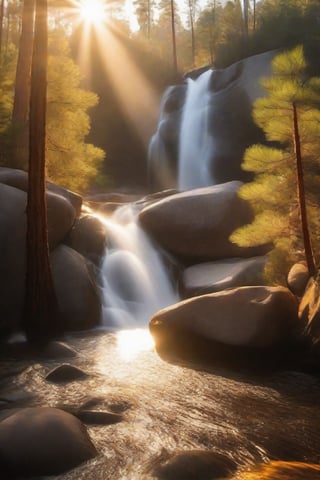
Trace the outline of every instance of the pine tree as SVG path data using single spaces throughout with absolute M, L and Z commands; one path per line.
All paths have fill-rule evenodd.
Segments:
M 255 145 L 246 150 L 243 165 L 244 170 L 252 171 L 255 175 L 254 181 L 243 186 L 240 191 L 240 196 L 248 200 L 254 208 L 256 215 L 253 223 L 238 230 L 231 237 L 232 241 L 244 246 L 255 245 L 267 242 L 273 242 L 274 248 L 270 254 L 266 269 L 266 276 L 270 281 L 283 282 L 288 268 L 292 262 L 301 259 L 306 259 L 310 275 L 315 274 L 315 262 L 311 243 L 318 248 L 313 251 L 318 251 L 320 246 L 317 234 L 319 227 L 316 212 L 319 208 L 318 187 L 320 183 L 318 152 L 320 145 L 320 78 L 308 78 L 306 74 L 306 65 L 302 47 L 297 47 L 291 51 L 278 55 L 273 62 L 272 68 L 273 74 L 271 78 L 263 80 L 262 84 L 267 92 L 267 96 L 257 100 L 254 106 L 253 114 L 256 124 L 264 130 L 267 140 L 274 143 L 275 147 Z

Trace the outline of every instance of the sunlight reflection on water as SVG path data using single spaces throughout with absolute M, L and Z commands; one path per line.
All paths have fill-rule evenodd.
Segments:
M 141 353 L 147 351 L 152 350 L 154 346 L 154 341 L 148 329 L 130 329 L 128 330 L 123 330 L 119 331 L 116 335 L 117 345 L 117 349 L 121 358 L 125 361 L 130 361 Z

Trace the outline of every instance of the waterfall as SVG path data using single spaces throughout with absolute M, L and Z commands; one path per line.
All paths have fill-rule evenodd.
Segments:
M 195 80 L 188 78 L 188 83 L 187 94 L 182 116 L 180 132 L 178 171 L 178 189 L 185 190 L 212 185 L 214 183 L 209 170 L 209 165 L 214 146 L 212 138 L 209 133 L 208 123 L 209 105 L 209 86 L 212 70 L 207 70 Z
M 178 301 L 178 296 L 174 289 L 160 254 L 155 248 L 146 234 L 139 225 L 137 218 L 137 208 L 133 205 L 127 205 L 118 209 L 110 219 L 103 219 L 107 228 L 108 242 L 102 268 L 103 314 L 103 325 L 122 328 L 145 327 L 154 313 L 159 310 Z

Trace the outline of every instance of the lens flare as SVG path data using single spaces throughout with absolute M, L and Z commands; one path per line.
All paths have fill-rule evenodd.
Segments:
M 101 0 L 82 0 L 79 4 L 79 14 L 82 21 L 91 25 L 97 26 L 103 23 L 106 19 L 106 10 L 105 3 Z

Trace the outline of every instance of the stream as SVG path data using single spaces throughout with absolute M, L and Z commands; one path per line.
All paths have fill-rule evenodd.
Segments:
M 157 478 L 152 473 L 154 466 L 172 454 L 186 450 L 212 450 L 226 454 L 235 461 L 239 467 L 271 459 L 295 460 L 319 463 L 320 459 L 320 380 L 312 376 L 292 371 L 286 371 L 270 374 L 261 378 L 242 374 L 233 375 L 226 371 L 205 371 L 165 362 L 154 352 L 149 340 L 147 330 L 139 329 L 119 332 L 98 331 L 70 336 L 65 341 L 78 352 L 78 356 L 70 362 L 90 374 L 86 379 L 61 385 L 56 385 L 45 380 L 45 374 L 62 362 L 50 360 L 2 362 L 2 369 L 16 370 L 2 382 L 7 397 L 12 398 L 13 406 L 55 406 L 69 409 L 85 405 L 93 410 L 107 410 L 123 414 L 123 419 L 120 423 L 104 426 L 88 426 L 88 431 L 99 453 L 98 457 L 65 474 L 54 477 L 42 477 L 69 480 L 87 479 L 102 480 L 137 480 Z

